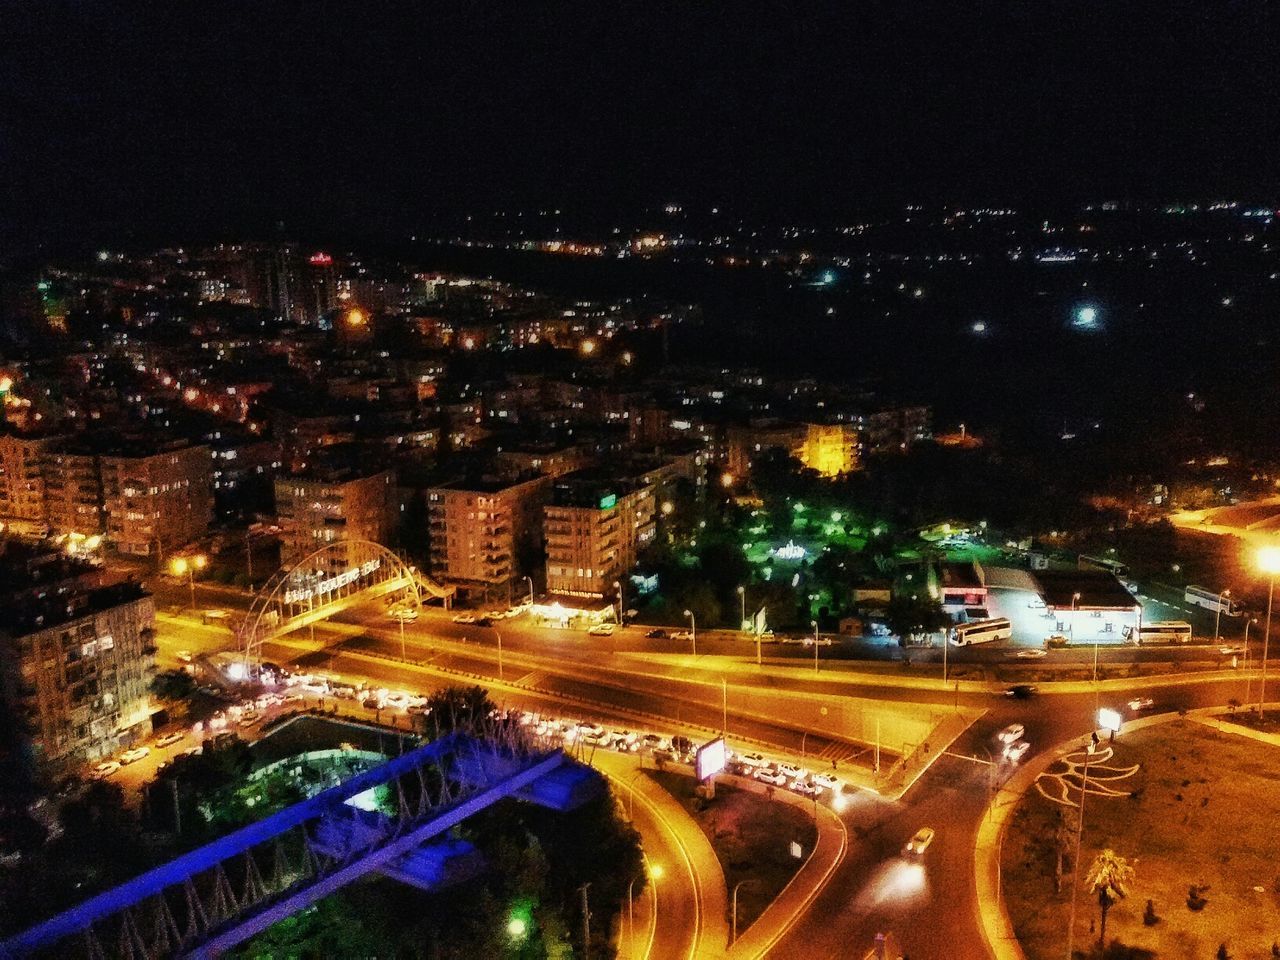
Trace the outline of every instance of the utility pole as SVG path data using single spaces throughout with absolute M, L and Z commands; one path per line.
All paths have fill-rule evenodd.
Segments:
M 722 678 L 722 736 L 727 735 L 727 679 Z
M 1069 923 L 1067 956 L 1069 960 L 1073 958 L 1074 937 L 1079 883 L 1081 842 L 1084 818 L 1084 806 L 1088 783 L 1089 762 L 1094 752 L 1097 741 L 1096 731 L 1091 737 L 1091 741 L 1088 745 L 1084 765 L 1078 814 L 1077 833 L 1073 866 L 1072 897 Z
M 589 911 L 588 892 L 589 883 L 585 883 L 580 888 L 582 904 L 583 942 L 583 960 L 588 960 L 589 954 L 589 921 L 590 915 Z

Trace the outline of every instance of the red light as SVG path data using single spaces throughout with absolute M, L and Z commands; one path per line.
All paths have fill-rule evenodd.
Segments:
M 319 266 L 327 266 L 332 265 L 333 261 L 332 257 L 326 253 L 322 252 L 318 252 L 310 257 L 309 261 L 312 265 Z

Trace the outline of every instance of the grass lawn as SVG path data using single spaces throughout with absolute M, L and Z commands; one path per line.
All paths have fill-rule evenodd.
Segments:
M 715 799 L 707 803 L 695 795 L 696 779 L 678 772 L 645 770 L 647 774 L 682 803 L 709 839 L 721 864 L 729 893 L 739 881 L 750 879 L 755 881 L 740 888 L 738 899 L 738 929 L 740 937 L 793 877 L 803 861 L 792 858 L 788 849 L 792 840 L 799 840 L 807 851 L 816 843 L 816 833 L 811 818 L 799 809 L 788 804 L 768 800 L 763 795 L 717 783 Z
M 1095 769 L 1090 771 L 1091 789 L 1085 804 L 1081 886 L 1076 933 L 1077 952 L 1089 950 L 1097 942 L 1098 903 L 1082 879 L 1099 850 L 1107 846 L 1129 859 L 1136 873 L 1127 898 L 1111 908 L 1106 935 L 1136 950 L 1119 956 L 1211 960 L 1223 942 L 1235 960 L 1272 957 L 1271 947 L 1280 934 L 1280 749 L 1215 731 L 1190 721 L 1180 720 L 1122 736 L 1108 765 L 1119 768 L 1141 764 L 1136 775 L 1114 786 L 1134 796 L 1102 797 L 1092 791 Z M 1069 855 L 1061 895 L 1054 892 L 1053 816 L 1056 805 L 1032 788 L 1023 799 L 1004 840 L 1002 888 L 1016 932 L 1030 960 L 1061 960 L 1065 946 L 1070 890 Z M 1197 912 L 1187 907 L 1188 887 L 1197 885 L 1207 903 Z M 1142 913 L 1151 899 L 1159 922 L 1145 926 Z

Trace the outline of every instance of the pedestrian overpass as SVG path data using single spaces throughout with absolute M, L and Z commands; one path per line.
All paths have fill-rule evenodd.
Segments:
M 483 868 L 479 854 L 466 841 L 446 836 L 450 829 L 501 799 L 511 797 L 567 812 L 600 795 L 604 783 L 595 771 L 572 761 L 559 749 L 544 749 L 513 722 L 494 721 L 483 738 L 454 732 L 173 860 L 0 943 L 2 960 L 83 957 L 87 960 L 152 960 L 214 957 L 364 876 L 379 874 L 431 891 L 465 880 Z
M 386 596 L 400 595 L 404 603 L 417 607 L 431 599 L 439 599 L 448 609 L 456 588 L 435 583 L 382 544 L 363 540 L 343 540 L 329 543 L 271 577 L 256 593 L 248 612 L 236 631 L 238 647 L 250 668 L 260 663 L 262 645 L 283 635 L 330 617 L 350 607 Z

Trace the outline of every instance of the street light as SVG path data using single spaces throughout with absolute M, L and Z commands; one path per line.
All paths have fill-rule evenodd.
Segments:
M 732 930 L 730 944 L 736 943 L 738 937 L 737 930 L 737 905 L 738 891 L 743 885 L 756 883 L 755 878 L 747 878 L 738 882 L 734 887 L 732 893 L 732 906 L 731 910 L 732 918 Z
M 746 620 L 745 611 L 745 587 L 740 585 L 735 589 L 740 598 L 741 606 L 740 630 L 745 629 Z
M 534 590 L 532 577 L 527 575 L 522 578 L 528 582 L 529 590 L 529 605 L 532 606 L 534 601 Z
M 686 609 L 683 614 L 690 619 L 690 633 L 692 644 L 692 654 L 695 659 L 697 655 L 696 650 L 696 619 L 694 613 L 690 610 Z
M 1264 646 L 1258 710 L 1260 719 L 1264 713 L 1266 672 L 1269 653 L 1269 640 L 1276 575 L 1280 573 L 1280 547 L 1264 547 L 1258 551 L 1257 557 L 1259 569 L 1270 576 L 1266 624 L 1264 630 Z
M 1074 645 L 1074 624 L 1076 616 L 1077 603 L 1081 597 L 1080 592 L 1075 592 L 1072 596 L 1070 633 L 1071 637 L 1071 641 Z M 1095 680 L 1096 678 L 1096 667 L 1095 669 Z
M 1084 805 L 1088 782 L 1089 763 L 1097 746 L 1097 736 L 1095 731 L 1091 736 L 1087 749 L 1083 773 L 1077 823 L 1077 833 L 1073 863 L 1072 886 L 1072 898 L 1069 923 L 1067 960 L 1074 960 L 1074 938 L 1080 865 L 1080 852 L 1085 809 Z
M 189 579 L 191 606 L 193 612 L 196 607 L 194 584 L 194 574 L 197 569 L 203 570 L 207 564 L 207 557 L 201 553 L 188 558 L 184 557 L 177 557 L 172 559 L 170 565 L 171 572 L 176 576 L 187 575 Z
M 619 625 L 622 626 L 623 616 L 623 588 L 620 580 L 614 580 L 613 585 L 617 593 L 618 613 L 617 620 Z
M 819 641 L 818 624 L 817 620 L 811 620 L 811 625 L 814 630 L 814 664 L 815 674 L 817 674 L 819 669 L 818 654 Z
M 1214 642 L 1218 642 L 1220 635 L 1220 622 L 1223 603 L 1226 598 L 1230 597 L 1231 593 L 1231 589 L 1224 589 L 1219 593 L 1217 609 L 1215 616 L 1215 631 Z
M 1257 624 L 1258 620 L 1255 616 L 1245 621 L 1244 638 L 1244 671 L 1246 687 L 1244 702 L 1247 704 L 1250 698 L 1251 679 L 1248 672 L 1249 668 L 1249 629 L 1251 624 Z

